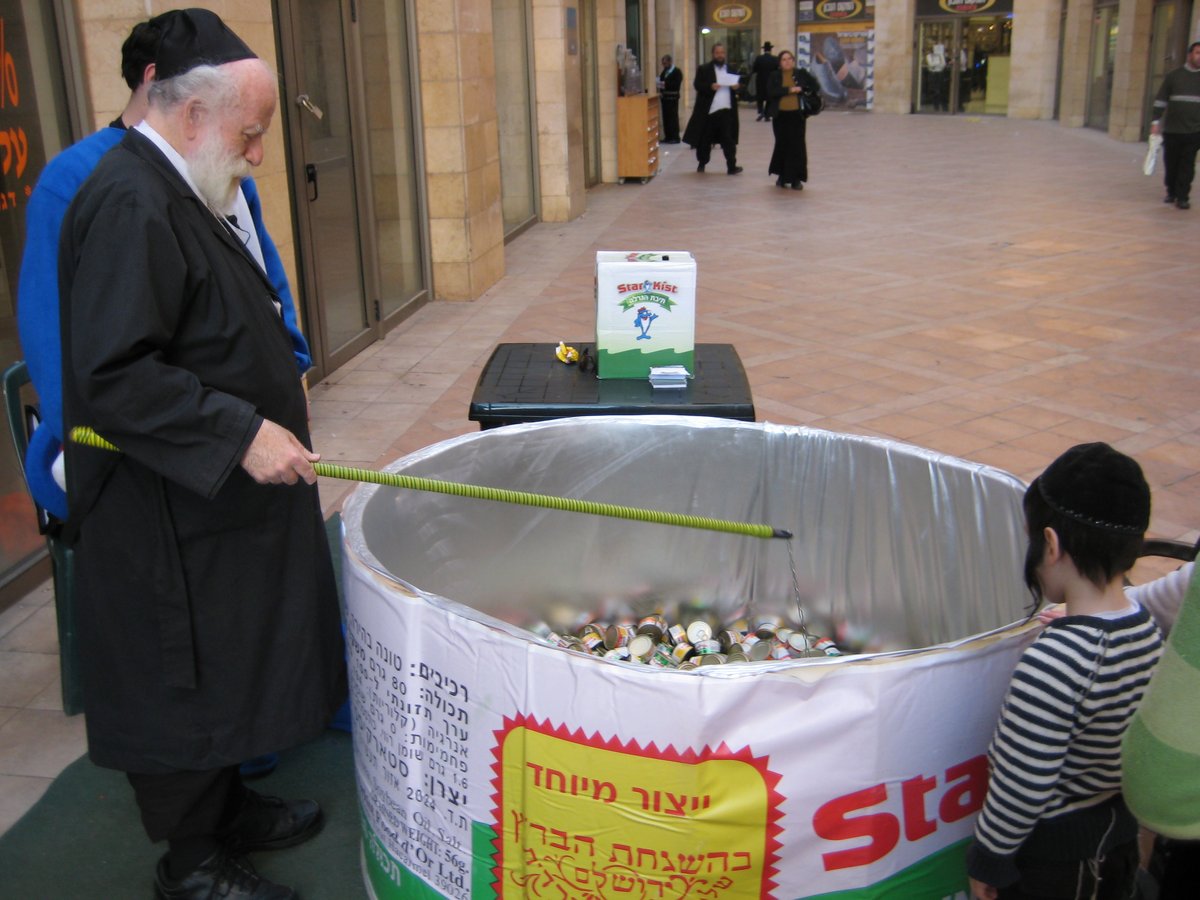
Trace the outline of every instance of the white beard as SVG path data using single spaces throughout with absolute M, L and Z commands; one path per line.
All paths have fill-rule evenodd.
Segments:
M 223 144 L 219 130 L 212 128 L 197 147 L 193 156 L 187 160 L 190 176 L 203 200 L 218 213 L 228 216 L 233 210 L 241 178 L 250 175 L 251 167 L 249 162 L 239 155 L 232 155 Z

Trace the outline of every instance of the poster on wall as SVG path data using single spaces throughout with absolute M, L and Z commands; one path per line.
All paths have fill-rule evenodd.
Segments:
M 817 26 L 797 29 L 796 44 L 797 65 L 808 69 L 819 83 L 826 109 L 869 110 L 873 107 L 874 87 L 875 31 L 870 27 L 848 28 Z
M 22 14 L 7 3 L 0 6 L 0 245 L 6 265 L 7 287 L 15 289 L 17 262 L 21 257 L 24 229 L 25 206 L 45 162 L 28 41 Z M 9 291 L 0 286 L 0 314 L 13 315 Z

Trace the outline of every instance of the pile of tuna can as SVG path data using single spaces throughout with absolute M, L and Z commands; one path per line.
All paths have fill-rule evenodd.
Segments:
M 714 628 L 710 617 L 688 616 L 686 607 L 681 610 L 680 623 L 672 624 L 660 613 L 610 622 L 591 620 L 567 633 L 558 633 L 543 622 L 530 629 L 548 644 L 613 660 L 664 668 L 687 670 L 710 665 L 761 662 L 842 655 L 832 639 L 812 635 L 807 629 L 790 627 L 779 616 L 763 617 L 755 620 L 741 619 Z

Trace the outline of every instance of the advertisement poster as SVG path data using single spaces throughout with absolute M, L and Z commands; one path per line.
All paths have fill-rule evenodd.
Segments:
M 798 28 L 796 40 L 797 65 L 808 69 L 818 79 L 826 109 L 869 110 L 874 106 L 874 78 L 875 34 L 869 23 L 855 28 L 838 25 L 819 25 Z
M 851 898 L 967 898 L 963 856 L 987 788 L 986 750 L 1012 667 L 1034 632 L 1020 626 L 920 654 L 816 666 L 717 667 L 707 676 L 607 661 L 551 647 L 514 628 L 473 618 L 464 607 L 416 595 L 377 572 L 352 564 L 347 573 L 347 615 L 356 765 L 363 819 L 366 877 L 377 900 L 424 898 L 625 898 L 629 900 Z

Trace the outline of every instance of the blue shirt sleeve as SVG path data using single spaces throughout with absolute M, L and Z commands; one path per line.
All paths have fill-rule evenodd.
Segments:
M 291 338 L 295 358 L 301 375 L 313 366 L 308 344 L 297 323 L 295 306 L 281 258 L 274 243 L 265 227 L 262 217 L 261 201 L 253 177 L 242 180 L 242 188 L 262 250 L 267 275 L 281 302 L 283 320 Z

